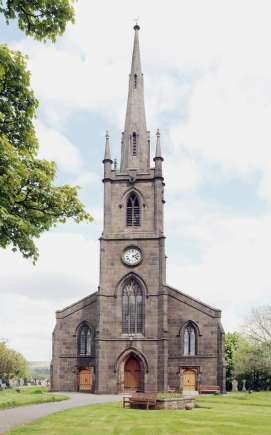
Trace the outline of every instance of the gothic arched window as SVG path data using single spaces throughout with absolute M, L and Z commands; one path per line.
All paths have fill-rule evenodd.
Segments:
M 84 324 L 80 329 L 79 332 L 79 341 L 78 339 L 79 347 L 79 355 L 82 356 L 87 356 L 91 355 L 92 351 L 92 334 L 90 329 L 89 326 Z
M 127 226 L 140 226 L 140 206 L 138 197 L 133 191 L 129 196 L 127 200 Z
M 196 346 L 197 348 L 197 333 L 195 327 L 190 322 L 185 328 L 183 336 L 183 341 L 184 355 L 196 355 L 197 351 Z
M 131 278 L 125 284 L 122 294 L 122 304 L 123 320 L 122 325 L 123 333 L 130 334 L 143 333 L 143 293 L 141 288 L 139 284 L 135 280 Z
M 132 135 L 132 155 L 135 156 L 137 155 L 137 136 L 136 132 L 133 132 Z
M 137 88 L 137 74 L 134 74 L 134 88 Z

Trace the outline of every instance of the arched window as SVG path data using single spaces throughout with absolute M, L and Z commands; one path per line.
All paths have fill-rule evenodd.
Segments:
M 88 325 L 84 325 L 80 328 L 79 335 L 79 355 L 82 356 L 87 356 L 91 355 L 92 351 L 92 336 L 91 331 Z
M 143 293 L 141 288 L 139 284 L 133 279 L 129 279 L 126 283 L 123 289 L 122 298 L 123 322 L 123 333 L 130 334 L 143 333 Z
M 140 206 L 138 197 L 133 191 L 129 196 L 127 200 L 127 226 L 140 226 Z
M 134 88 L 137 88 L 137 74 L 134 74 Z
M 133 132 L 132 135 L 132 155 L 135 156 L 137 155 L 137 136 L 136 132 Z
M 197 343 L 197 335 L 196 330 L 193 324 L 189 323 L 186 327 L 184 331 L 183 337 L 184 355 L 196 355 L 197 351 L 196 347 Z

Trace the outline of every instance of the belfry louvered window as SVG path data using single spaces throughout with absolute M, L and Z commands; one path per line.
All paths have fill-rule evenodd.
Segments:
M 123 289 L 122 299 L 123 321 L 123 333 L 130 334 L 143 333 L 143 293 L 141 288 L 139 284 L 133 279 L 129 279 L 126 283 Z
M 137 195 L 134 192 L 129 195 L 127 202 L 127 226 L 140 226 L 140 205 L 139 200 Z
M 132 155 L 135 156 L 137 155 L 137 136 L 136 132 L 133 132 L 132 135 Z
M 196 331 L 195 327 L 191 324 L 188 324 L 184 331 L 183 339 L 184 349 L 184 355 L 196 355 L 196 348 L 197 340 Z
M 80 356 L 84 356 L 91 355 L 92 351 L 92 336 L 90 328 L 86 325 L 83 325 L 80 330 L 79 333 L 79 354 Z

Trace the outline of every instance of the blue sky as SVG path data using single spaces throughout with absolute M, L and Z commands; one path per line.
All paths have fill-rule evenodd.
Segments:
M 121 132 L 123 128 L 132 50 L 134 17 L 140 16 L 140 44 L 145 83 L 145 99 L 148 125 L 154 148 L 156 128 L 160 127 L 162 147 L 165 159 L 166 202 L 165 221 L 168 260 L 167 283 L 222 310 L 225 330 L 238 330 L 251 309 L 257 305 L 270 303 L 271 281 L 269 259 L 271 206 L 271 161 L 270 157 L 271 123 L 271 80 L 269 2 L 243 1 L 170 1 L 170 7 L 161 1 L 136 2 L 116 0 L 112 5 L 102 0 L 95 5 L 79 0 L 76 6 L 76 24 L 70 26 L 56 45 L 39 43 L 25 37 L 14 25 L 6 26 L 0 21 L 0 40 L 27 54 L 33 89 L 40 103 L 36 124 L 41 156 L 56 161 L 58 168 L 57 182 L 81 185 L 80 196 L 96 220 L 91 224 L 69 224 L 57 227 L 39 239 L 40 257 L 37 266 L 9 251 L 0 251 L 0 296 L 3 309 L 0 320 L 0 334 L 9 340 L 9 344 L 25 354 L 31 360 L 50 359 L 52 330 L 56 310 L 96 290 L 98 282 L 99 239 L 102 229 L 102 165 L 105 130 L 109 129 L 112 156 L 119 160 Z

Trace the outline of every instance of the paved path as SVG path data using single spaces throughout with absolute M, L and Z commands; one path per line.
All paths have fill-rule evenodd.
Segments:
M 82 393 L 67 393 L 65 392 L 61 394 L 68 395 L 70 399 L 59 402 L 55 402 L 40 404 L 22 406 L 3 410 L 0 410 L 0 435 L 11 428 L 15 426 L 23 424 L 44 416 L 70 408 L 78 407 L 90 404 L 103 403 L 117 401 L 121 400 L 122 396 L 116 395 L 98 395 Z

